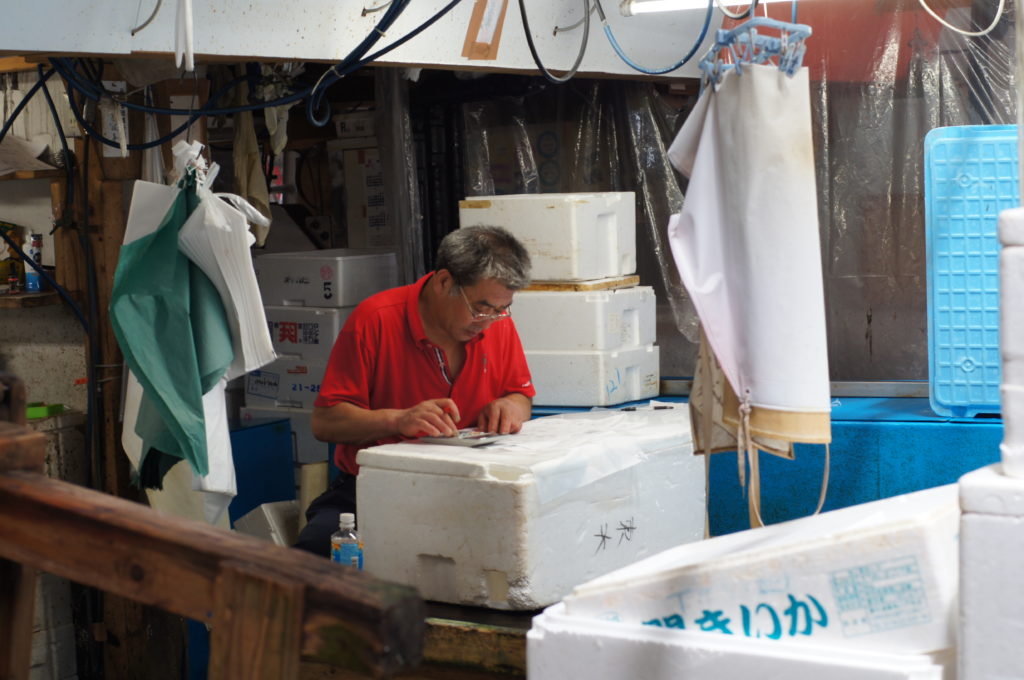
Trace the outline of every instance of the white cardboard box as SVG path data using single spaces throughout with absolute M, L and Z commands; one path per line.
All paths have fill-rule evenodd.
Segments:
M 279 358 L 261 369 L 246 374 L 245 385 L 245 405 L 252 407 L 279 407 L 303 409 L 311 409 L 318 394 L 326 368 L 326 362 L 309 362 L 301 359 Z
M 656 340 L 656 308 L 653 288 L 646 286 L 635 286 L 630 288 L 596 291 L 520 291 L 515 294 L 513 312 L 514 321 L 525 350 L 604 351 L 653 345 Z
M 358 525 L 363 539 L 365 569 L 378 578 L 416 586 L 427 600 L 527 611 L 556 602 L 576 584 L 672 546 L 703 538 L 705 522 L 704 460 L 692 454 L 687 405 L 675 404 L 673 409 L 629 412 L 589 412 L 539 418 L 526 423 L 521 433 L 480 449 L 411 442 L 369 448 L 358 453 Z
M 326 364 L 334 343 L 344 323 L 355 307 L 265 306 L 265 312 L 275 352 L 282 358 L 291 358 Z
M 295 464 L 300 465 L 328 462 L 329 457 L 330 445 L 314 438 L 311 428 L 312 410 L 299 408 L 243 406 L 240 410 L 240 418 L 244 423 L 256 419 L 268 418 L 272 419 L 289 418 L 291 422 L 293 447 L 293 460 Z
M 746 678 L 762 678 L 794 680 L 943 680 L 943 671 L 952 665 L 946 655 L 891 654 L 813 645 L 751 639 L 582 618 L 565 615 L 565 604 L 557 604 L 536 616 L 527 635 L 527 676 L 532 680 L 563 680 L 567 678 L 585 678 L 589 680 L 730 680 Z
M 630 275 L 636 272 L 635 195 L 631 192 L 608 192 L 602 193 L 548 194 L 528 194 L 474 197 L 460 202 L 460 226 L 490 225 L 504 227 L 518 238 L 529 251 L 532 263 L 532 278 L 536 280 L 587 280 Z
M 354 306 L 369 296 L 398 284 L 397 259 L 395 253 L 372 249 L 333 249 L 285 253 L 270 253 L 254 258 L 254 266 L 264 305 L 301 305 L 317 307 L 343 307 Z
M 628 623 L 784 641 L 800 641 L 880 652 L 928 653 L 955 647 L 959 511 L 956 485 L 948 485 L 719 537 L 673 549 L 575 588 L 564 600 L 568 615 Z
M 659 394 L 660 379 L 659 348 L 653 345 L 619 350 L 601 351 L 529 351 L 525 353 L 537 393 L 534 404 L 549 406 L 606 406 L 655 397 Z
M 1021 647 L 1024 619 L 1021 613 L 1024 605 L 1024 480 L 1003 476 L 1000 465 L 996 464 L 968 473 L 959 482 L 962 509 L 960 551 L 960 609 L 959 680 L 982 680 L 1024 677 L 1024 652 Z

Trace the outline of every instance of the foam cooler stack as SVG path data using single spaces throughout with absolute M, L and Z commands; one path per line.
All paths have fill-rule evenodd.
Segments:
M 394 253 L 365 249 L 333 249 L 300 252 L 267 254 L 256 258 L 254 264 L 272 340 L 279 359 L 246 376 L 245 405 L 241 410 L 242 421 L 266 418 L 291 418 L 295 466 L 328 461 L 329 445 L 314 439 L 311 430 L 312 410 L 334 341 L 355 305 L 374 293 L 398 285 L 397 260 Z
M 608 406 L 657 396 L 659 389 L 659 352 L 655 342 L 656 311 L 653 288 L 640 285 L 636 273 L 635 195 L 631 192 L 508 195 L 477 197 L 460 202 L 460 226 L 492 225 L 506 228 L 522 242 L 531 255 L 533 283 L 514 297 L 513 318 L 522 341 L 537 393 L 535 404 L 549 406 Z

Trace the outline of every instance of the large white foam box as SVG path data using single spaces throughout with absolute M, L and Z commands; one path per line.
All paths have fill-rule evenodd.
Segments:
M 1024 509 L 1024 480 L 1002 475 L 998 464 L 969 473 L 961 478 L 959 485 L 962 510 L 960 552 L 961 579 L 960 608 L 959 680 L 1015 679 L 1024 678 L 1024 615 Z
M 705 521 L 704 467 L 702 458 L 693 455 L 686 404 L 675 404 L 679 408 L 630 412 L 591 412 L 545 417 L 526 422 L 521 433 L 480 449 L 410 442 L 369 448 L 358 453 L 357 521 L 364 544 L 364 568 L 376 577 L 417 587 L 426 600 L 528 611 L 556 602 L 577 584 L 672 546 L 703 538 Z
M 586 678 L 590 680 L 726 680 L 745 678 L 764 678 L 792 680 L 942 680 L 944 670 L 949 664 L 947 658 L 913 654 L 896 654 L 738 638 L 734 636 L 711 636 L 700 633 L 566 616 L 564 604 L 557 604 L 535 617 L 527 636 L 527 676 L 532 680 L 563 680 L 567 678 Z
M 490 225 L 504 227 L 518 238 L 530 253 L 533 280 L 589 280 L 633 274 L 636 270 L 635 195 L 631 192 L 608 192 L 604 193 L 532 194 L 475 197 L 460 202 L 460 227 Z
M 255 407 L 281 407 L 303 409 L 312 409 L 326 370 L 326 362 L 311 362 L 305 360 L 285 357 L 277 359 L 259 370 L 246 374 L 245 389 L 245 405 Z
M 274 348 L 279 357 L 287 357 L 326 364 L 335 341 L 344 323 L 355 307 L 264 306 L 265 312 Z
M 954 647 L 956 610 L 959 512 L 956 485 L 949 485 L 724 536 L 671 550 L 577 587 L 565 600 L 568 615 L 741 637 L 810 642 L 865 650 L 904 653 L 932 652 Z
M 655 397 L 659 394 L 660 378 L 659 349 L 656 345 L 615 350 L 577 351 L 548 351 L 530 350 L 525 353 L 537 393 L 533 403 L 548 406 L 606 406 Z
M 285 253 L 271 253 L 254 258 L 254 267 L 264 305 L 301 305 L 319 307 L 341 307 L 354 306 L 369 296 L 398 284 L 398 270 L 396 254 L 392 252 L 382 252 L 378 249 L 332 249 Z
M 582 291 L 521 291 L 516 293 L 513 312 L 516 326 L 525 350 L 612 350 L 653 345 L 656 340 L 656 308 L 653 288 L 646 286 L 636 286 L 628 288 L 588 292 Z

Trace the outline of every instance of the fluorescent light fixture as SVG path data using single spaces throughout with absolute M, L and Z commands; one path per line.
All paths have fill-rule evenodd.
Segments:
M 699 9 L 708 9 L 708 0 L 624 0 L 620 5 L 620 13 L 624 16 L 631 16 L 640 14 Z M 749 0 L 727 0 L 722 3 L 731 6 L 749 5 Z M 760 0 L 759 4 L 774 2 L 790 1 L 792 0 Z

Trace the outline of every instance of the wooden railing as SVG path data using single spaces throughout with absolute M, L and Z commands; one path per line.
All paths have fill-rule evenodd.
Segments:
M 313 555 L 183 519 L 162 515 L 149 507 L 43 476 L 45 437 L 15 423 L 0 423 L 0 679 L 26 680 L 29 671 L 36 569 L 211 624 L 209 679 L 267 680 L 299 678 L 300 660 L 319 661 L 372 677 L 386 677 L 421 660 L 426 608 L 414 588 L 384 582 Z M 7 404 L 7 413 L 24 414 L 24 404 Z

